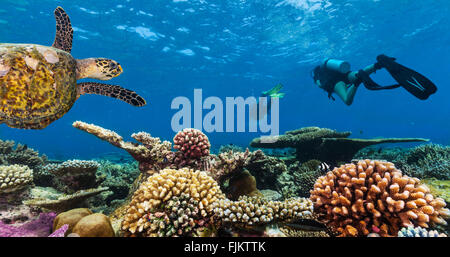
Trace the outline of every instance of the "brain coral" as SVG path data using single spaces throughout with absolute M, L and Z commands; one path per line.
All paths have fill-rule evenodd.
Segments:
M 33 171 L 26 166 L 20 165 L 0 165 L 0 193 L 7 193 L 19 190 L 25 187 L 33 181 Z
M 149 214 L 154 214 L 163 209 L 163 204 L 167 203 L 174 197 L 178 197 L 182 195 L 187 195 L 192 199 L 198 202 L 199 213 L 205 218 L 211 210 L 211 203 L 212 203 L 224 197 L 216 181 L 205 172 L 191 170 L 191 169 L 184 168 L 179 170 L 169 169 L 165 169 L 147 178 L 140 186 L 133 196 L 122 223 L 122 230 L 129 236 L 150 236 L 154 233 L 154 229 L 150 226 L 155 222 L 148 218 Z
M 342 236 L 367 236 L 372 228 L 378 229 L 381 236 L 397 236 L 398 231 L 403 227 L 411 227 L 416 225 L 426 228 L 434 224 L 446 224 L 445 220 L 450 214 L 449 210 L 445 208 L 446 202 L 440 198 L 435 199 L 426 186 L 420 183 L 419 179 L 406 176 L 391 163 L 382 161 L 364 160 L 356 163 L 346 164 L 339 167 L 318 178 L 311 193 L 310 199 L 314 202 L 314 210 L 320 215 L 320 219 Z

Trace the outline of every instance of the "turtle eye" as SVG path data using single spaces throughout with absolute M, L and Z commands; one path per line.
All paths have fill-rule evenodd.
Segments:
M 112 62 L 109 64 L 109 66 L 110 68 L 115 69 L 116 69 L 118 65 L 116 63 Z

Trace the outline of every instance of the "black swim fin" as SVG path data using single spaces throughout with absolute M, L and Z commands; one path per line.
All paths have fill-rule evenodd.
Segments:
M 423 100 L 427 99 L 430 95 L 435 93 L 438 90 L 434 83 L 427 78 L 421 74 L 400 64 L 394 61 L 397 59 L 384 55 L 380 55 L 377 57 L 378 65 L 386 69 L 390 74 L 397 82 L 397 83 L 419 99 Z

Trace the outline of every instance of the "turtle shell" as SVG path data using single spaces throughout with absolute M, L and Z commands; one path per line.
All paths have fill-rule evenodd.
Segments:
M 68 112 L 73 105 L 77 97 L 76 80 L 76 70 L 77 62 L 69 53 L 55 48 L 37 45 L 27 44 L 0 44 L 0 123 L 6 123 L 9 127 L 32 129 L 42 129 Z

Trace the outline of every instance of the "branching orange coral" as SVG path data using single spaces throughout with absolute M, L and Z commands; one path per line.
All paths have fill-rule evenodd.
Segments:
M 332 170 L 317 180 L 311 193 L 310 199 L 314 202 L 314 211 L 319 214 L 319 219 L 325 223 L 342 236 L 367 236 L 373 229 L 378 230 L 381 236 L 396 236 L 401 227 L 408 227 L 416 225 L 426 228 L 434 224 L 446 224 L 444 218 L 450 217 L 450 212 L 447 208 L 444 200 L 440 198 L 434 198 L 427 187 L 420 183 L 419 179 L 406 176 L 391 163 L 387 162 L 370 160 L 364 160 L 356 163 L 346 164 Z

